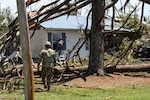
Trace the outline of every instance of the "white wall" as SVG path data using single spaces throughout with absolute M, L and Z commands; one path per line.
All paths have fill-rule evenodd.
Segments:
M 47 37 L 47 31 L 43 29 L 39 30 L 36 30 L 35 34 L 34 35 L 31 39 L 31 47 L 32 57 L 34 58 L 38 58 L 39 56 L 40 51 L 44 48 L 44 45 L 47 40 L 48 40 Z M 30 31 L 30 34 L 32 34 L 32 31 Z
M 49 40 L 48 39 L 48 34 L 46 33 L 50 32 L 55 33 L 59 33 L 60 31 L 56 30 L 49 30 L 48 32 L 44 29 L 40 29 L 42 30 L 37 30 L 34 35 L 31 39 L 31 45 L 32 57 L 34 58 L 38 58 L 39 56 L 40 51 L 44 48 L 45 41 Z M 69 49 L 70 51 L 77 42 L 80 37 L 80 35 L 79 31 L 62 31 L 61 29 L 61 34 L 62 33 L 66 33 L 66 50 L 64 51 L 65 55 L 69 52 L 68 51 Z M 89 50 L 86 50 L 85 48 L 85 44 L 80 51 L 80 54 L 81 58 L 84 58 L 89 56 Z M 73 51 L 76 52 L 76 51 L 77 50 Z M 31 30 L 30 33 L 32 32 Z
M 73 47 L 77 42 L 80 37 L 80 33 L 78 32 L 71 32 L 67 33 L 66 31 L 66 52 L 65 52 L 66 54 L 68 50 L 72 50 Z M 84 44 L 80 51 L 80 54 L 81 58 L 85 58 L 89 56 L 89 50 L 86 50 L 86 48 Z M 75 49 L 71 56 L 75 53 L 81 44 L 77 47 L 76 51 Z M 81 43 L 82 43 L 82 42 L 81 41 Z

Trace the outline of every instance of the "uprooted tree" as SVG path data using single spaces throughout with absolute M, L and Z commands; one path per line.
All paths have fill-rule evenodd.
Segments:
M 115 4 L 119 1 L 117 0 L 107 1 L 107 3 L 105 3 L 105 0 L 73 0 L 75 1 L 69 0 L 54 0 L 54 1 L 49 3 L 49 4 L 44 5 L 37 10 L 28 12 L 28 16 L 29 28 L 32 29 L 30 28 L 34 29 L 33 33 L 31 35 L 31 39 L 34 34 L 38 25 L 40 25 L 40 23 L 50 20 L 52 20 L 60 16 L 67 14 L 68 16 L 73 12 L 90 4 L 92 4 L 91 11 L 90 9 L 89 13 L 87 17 L 87 20 L 90 15 L 92 12 L 92 23 L 91 30 L 89 33 L 87 30 L 87 26 L 84 31 L 85 36 L 83 44 L 87 41 L 89 40 L 90 42 L 90 57 L 88 69 L 87 74 L 92 74 L 96 73 L 98 75 L 103 75 L 105 74 L 104 63 L 104 52 L 103 39 L 105 31 L 104 30 L 104 26 L 105 10 L 107 10 L 109 8 L 113 8 L 114 11 L 113 14 L 114 15 L 115 15 Z M 16 19 L 9 25 L 9 29 L 8 32 L 7 32 L 0 37 L 1 40 L 5 39 L 4 40 L 0 48 L 0 52 L 1 54 L 11 46 L 15 41 L 14 41 L 18 34 L 17 34 L 19 30 L 18 17 L 16 17 Z M 39 1 L 40 0 L 28 0 L 26 3 L 27 7 Z M 144 0 L 143 2 L 143 7 L 145 2 L 146 3 L 150 4 L 150 2 L 149 0 Z M 128 17 L 124 23 L 123 23 L 122 27 L 124 27 L 125 24 L 128 19 Z M 113 26 L 114 17 L 113 15 L 112 21 L 112 28 Z M 129 0 L 127 0 L 125 3 L 124 8 L 129 1 Z M 142 27 L 140 27 L 137 33 L 140 32 L 141 28 Z M 15 43 L 18 45 L 15 47 L 19 47 L 17 46 L 20 45 L 20 43 Z M 143 16 L 141 16 L 141 21 L 142 23 Z M 111 31 L 113 35 L 113 27 Z M 79 52 L 80 47 L 77 52 L 77 55 Z M 142 12 L 143 10 L 145 8 L 142 8 Z M 88 27 L 88 23 L 87 21 L 87 25 Z M 139 25 L 142 26 L 142 25 L 143 24 Z M 83 46 L 82 44 L 81 47 Z

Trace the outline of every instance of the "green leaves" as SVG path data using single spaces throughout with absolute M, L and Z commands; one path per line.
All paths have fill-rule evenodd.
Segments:
M 0 31 L 6 31 L 8 28 L 7 27 L 13 20 L 14 19 L 12 15 L 11 14 L 11 9 L 8 7 L 3 9 L 0 11 Z

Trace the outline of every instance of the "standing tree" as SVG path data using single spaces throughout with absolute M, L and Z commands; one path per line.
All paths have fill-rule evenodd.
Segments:
M 103 62 L 104 58 L 104 34 L 103 36 L 104 30 L 104 22 L 105 14 L 105 10 L 113 6 L 118 0 L 114 0 L 110 2 L 106 5 L 105 4 L 105 0 L 93 0 L 92 3 L 92 23 L 91 30 L 89 38 L 90 38 L 90 48 L 89 65 L 88 69 L 87 74 L 91 75 L 92 74 L 97 74 L 99 76 L 105 75 L 104 66 L 104 60 Z M 107 0 L 106 0 L 107 2 L 109 1 Z
M 104 25 L 103 23 L 105 11 L 104 6 L 105 8 L 105 3 L 104 1 L 106 0 L 94 0 L 92 3 L 92 25 L 90 35 L 90 55 L 89 60 L 90 58 L 89 63 L 88 74 L 92 74 L 97 73 L 97 75 L 104 75 L 104 70 L 103 68 L 104 64 L 103 60 L 104 56 L 103 38 L 103 32 L 102 32 Z

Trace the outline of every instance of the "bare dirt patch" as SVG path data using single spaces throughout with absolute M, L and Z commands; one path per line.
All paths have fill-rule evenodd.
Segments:
M 150 77 L 140 77 L 142 76 L 138 77 L 129 76 L 119 75 L 113 74 L 109 74 L 106 76 L 90 76 L 86 77 L 86 81 L 85 81 L 81 78 L 77 78 L 72 80 L 65 83 L 63 84 L 69 86 L 74 86 L 82 88 L 103 88 L 101 89 L 112 88 L 120 87 L 131 86 L 150 86 Z

